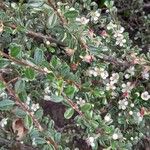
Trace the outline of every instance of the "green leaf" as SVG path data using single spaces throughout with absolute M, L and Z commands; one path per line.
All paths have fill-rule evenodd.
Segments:
M 3 90 L 5 87 L 4 83 L 1 81 L 0 82 L 0 90 Z
M 6 99 L 7 100 L 4 100 L 0 101 L 0 110 L 10 110 L 13 106 L 15 103 L 14 101 Z
M 25 81 L 23 80 L 18 80 L 15 85 L 15 90 L 17 94 L 18 92 L 18 94 L 24 91 L 25 89 Z
M 75 87 L 74 87 L 70 85 L 66 87 L 64 91 L 67 96 L 69 97 L 73 97 L 76 90 Z
M 56 58 L 58 57 L 54 55 L 51 59 L 50 65 L 54 68 L 55 68 L 60 65 L 61 65 L 60 59 L 58 58 Z
M 24 72 L 26 78 L 30 80 L 33 80 L 35 77 L 35 71 L 31 68 L 26 68 L 26 70 Z
M 53 15 L 52 13 L 48 19 L 47 24 L 48 29 L 49 28 L 52 28 L 56 25 L 57 21 L 57 16 L 54 12 Z
M 15 44 L 17 43 L 12 43 L 10 46 L 10 55 L 13 57 L 17 58 L 21 58 L 22 56 L 22 49 L 21 45 Z
M 35 139 L 35 143 L 38 144 L 45 144 L 46 142 L 46 140 L 44 138 L 38 137 L 36 138 Z
M 52 82 L 53 80 L 54 82 L 55 77 L 53 73 L 49 73 L 48 75 L 47 73 L 47 79 Z
M 73 115 L 74 113 L 74 109 L 70 108 L 69 108 L 65 111 L 64 116 L 66 119 L 70 119 Z
M 38 48 L 36 48 L 35 51 L 34 56 L 34 60 L 36 64 L 41 64 L 41 63 L 44 59 L 44 54 L 42 50 Z
M 24 120 L 25 127 L 30 130 L 33 128 L 33 123 L 32 118 L 28 115 L 27 114 Z
M 36 118 L 38 119 L 42 119 L 43 113 L 43 109 L 38 109 L 35 113 Z
M 81 107 L 81 111 L 85 112 L 90 110 L 92 106 L 90 103 L 87 103 L 82 106 Z
M 1 58 L 0 59 L 0 68 L 4 68 L 6 67 L 11 63 L 7 60 L 9 59 Z
M 26 112 L 19 108 L 16 108 L 15 111 L 15 115 L 19 117 L 24 118 L 26 116 Z
M 52 95 L 50 101 L 52 101 L 56 103 L 62 102 L 63 101 L 63 97 L 62 96 Z
M 71 18 L 72 19 L 77 17 L 78 15 L 78 11 L 74 10 L 72 10 L 67 12 L 63 15 L 67 18 Z

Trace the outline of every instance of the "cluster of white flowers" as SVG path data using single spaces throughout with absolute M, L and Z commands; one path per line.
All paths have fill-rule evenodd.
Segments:
M 96 11 L 92 11 L 90 14 L 91 18 L 91 22 L 92 20 L 95 24 L 97 22 L 100 16 L 100 12 L 98 10 Z
M 125 93 L 125 92 L 130 93 L 133 88 L 133 86 L 131 82 L 127 82 L 126 84 L 122 84 L 122 92 Z
M 0 125 L 3 129 L 5 126 L 6 124 L 7 126 L 7 122 L 8 118 L 4 118 L 0 121 Z
M 88 137 L 86 140 L 87 144 L 90 146 L 95 147 L 95 142 L 94 144 L 95 138 L 93 137 Z
M 119 109 L 125 110 L 127 108 L 128 104 L 128 100 L 126 99 L 122 99 L 124 100 L 119 100 L 118 105 L 119 103 Z
M 95 67 L 93 68 L 91 68 L 86 71 L 86 75 L 91 77 L 93 74 L 94 77 L 99 76 L 101 76 L 102 79 L 106 79 L 109 75 L 107 71 L 103 68 L 99 68 Z
M 124 44 L 125 42 L 126 44 L 126 39 L 124 39 L 124 35 L 123 34 L 124 28 L 122 27 L 120 27 L 120 29 L 114 31 L 114 36 L 116 39 L 116 45 L 118 45 L 122 47 Z
M 150 99 L 150 95 L 147 91 L 143 91 L 145 92 L 141 93 L 141 98 L 146 101 L 148 101 Z
M 82 17 L 80 18 L 76 18 L 76 21 L 82 24 L 83 25 L 85 25 L 89 23 L 89 19 L 85 18 L 86 17 Z
M 80 106 L 83 106 L 85 104 L 85 100 L 83 100 L 80 96 L 80 98 L 76 96 L 75 99 L 77 100 L 77 104 Z
M 111 82 L 106 84 L 106 89 L 107 91 L 111 90 L 115 90 L 116 89 L 116 85 L 115 87 L 114 83 Z
M 33 112 L 37 111 L 40 107 L 38 103 L 36 104 L 33 103 L 31 106 L 31 110 L 35 111 Z
M 107 92 L 109 90 L 115 90 L 116 88 L 116 86 L 114 84 L 118 82 L 119 78 L 119 74 L 117 73 L 113 73 L 111 77 L 110 78 L 110 83 L 108 83 L 106 84 L 106 88 Z

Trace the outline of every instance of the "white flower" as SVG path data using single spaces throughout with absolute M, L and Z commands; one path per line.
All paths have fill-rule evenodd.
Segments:
M 133 108 L 135 106 L 134 103 L 131 103 L 130 106 L 131 107 Z
M 129 74 L 125 74 L 125 78 L 128 79 L 130 78 L 130 75 Z
M 6 124 L 7 126 L 7 122 L 8 118 L 4 118 L 0 121 L 0 125 L 3 129 L 5 126 Z
M 104 117 L 105 122 L 112 122 L 111 116 L 112 115 L 108 114 Z
M 116 140 L 119 138 L 118 134 L 114 133 L 112 136 L 113 139 Z
M 95 141 L 94 137 L 90 137 L 86 139 L 87 144 L 93 147 L 95 146 L 94 139 Z
M 85 100 L 84 100 L 80 97 L 78 101 L 77 102 L 78 105 L 83 106 L 85 104 Z
M 51 92 L 49 88 L 49 86 L 47 86 L 44 90 L 45 93 L 47 94 Z
M 112 23 L 111 21 L 107 26 L 108 31 L 109 30 L 113 29 L 117 27 L 117 25 Z
M 94 12 L 92 12 L 90 13 L 91 17 L 91 20 L 95 21 L 94 22 L 98 20 L 100 16 L 100 14 L 98 10 Z
M 146 91 L 141 94 L 141 98 L 146 101 L 150 99 L 150 96 L 148 92 Z
M 31 109 L 32 110 L 35 112 L 36 111 L 40 108 L 38 103 L 36 104 L 32 104 Z
M 29 105 L 30 105 L 31 99 L 28 95 L 27 97 L 26 104 Z
M 129 111 L 129 114 L 132 115 L 133 115 L 133 111 Z
M 102 79 L 106 79 L 109 75 L 107 71 L 105 70 L 103 69 L 105 68 L 100 68 L 98 71 L 98 73 L 101 77 Z
M 132 66 L 127 70 L 128 74 L 129 72 L 132 77 L 135 73 L 135 69 L 134 66 Z
M 130 138 L 133 142 L 134 138 L 133 137 Z
M 44 95 L 44 100 L 50 100 L 52 98 L 48 95 Z
M 114 36 L 115 38 L 119 37 L 123 37 L 122 32 L 123 34 L 124 28 L 122 27 L 121 26 L 120 30 L 118 30 L 114 31 Z
M 119 74 L 117 73 L 113 73 L 111 77 L 110 76 L 111 83 L 117 83 L 119 78 Z
M 107 91 L 111 90 L 115 90 L 116 88 L 116 86 L 112 83 L 111 82 L 106 84 L 106 89 Z
M 118 45 L 122 47 L 124 44 L 125 42 L 126 44 L 126 38 L 125 40 L 123 36 L 120 36 L 116 38 L 116 45 Z
M 127 99 L 122 99 L 124 100 L 121 100 L 117 103 L 119 103 L 119 109 L 125 110 L 128 104 L 128 103 Z
M 84 25 L 88 24 L 89 20 L 89 19 L 84 18 L 86 17 L 82 17 L 80 18 L 76 18 L 76 21 L 79 22 Z
M 132 86 L 131 82 L 127 82 L 127 84 L 122 84 L 122 91 L 123 93 L 126 92 L 130 93 L 133 88 L 133 84 Z
M 46 44 L 47 46 L 50 45 L 50 41 L 46 41 Z
M 142 78 L 148 80 L 149 80 L 149 74 L 145 69 L 142 73 Z

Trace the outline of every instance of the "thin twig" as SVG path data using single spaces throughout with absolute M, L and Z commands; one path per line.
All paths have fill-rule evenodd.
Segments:
M 64 16 L 61 15 L 58 11 L 58 10 L 53 3 L 52 0 L 48 0 L 48 3 L 53 9 L 59 18 L 61 22 L 61 23 L 63 26 L 67 25 L 67 21 L 65 20 Z

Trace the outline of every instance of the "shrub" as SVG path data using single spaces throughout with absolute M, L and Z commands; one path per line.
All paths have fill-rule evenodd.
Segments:
M 150 59 L 150 53 L 141 54 L 141 49 L 130 40 L 129 35 L 120 24 L 117 15 L 117 9 L 114 5 L 113 1 L 104 1 L 105 11 L 101 10 L 96 3 L 86 0 L 77 2 L 73 0 L 68 3 L 39 0 L 30 0 L 25 2 L 21 0 L 17 3 L 5 1 L 0 3 L 0 31 L 1 37 L 0 48 L 0 85 L 0 133 L 1 139 L 5 145 L 0 146 L 4 149 L 13 147 L 15 150 L 22 142 L 22 147 L 26 149 L 34 149 L 51 150 L 88 149 L 99 150 L 97 149 L 128 150 L 142 138 L 149 136 L 149 113 L 150 87 L 149 83 Z

